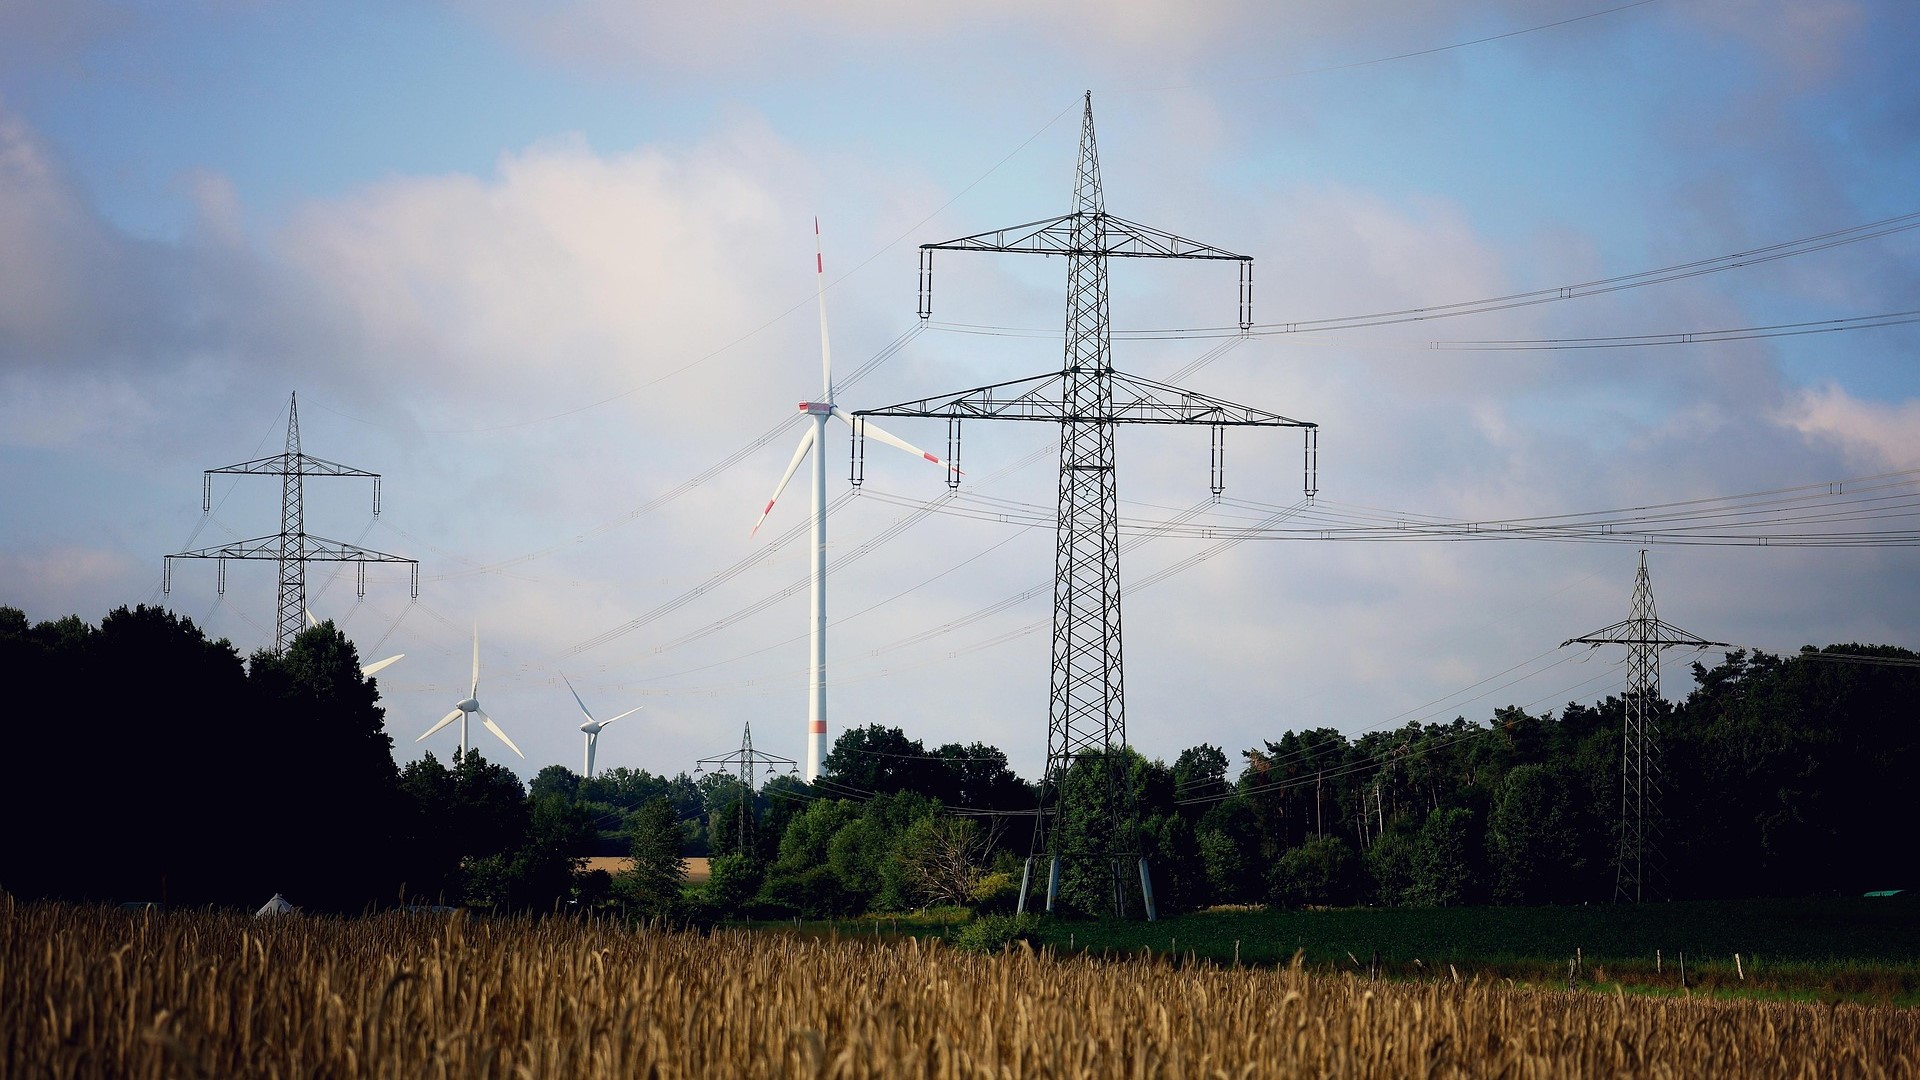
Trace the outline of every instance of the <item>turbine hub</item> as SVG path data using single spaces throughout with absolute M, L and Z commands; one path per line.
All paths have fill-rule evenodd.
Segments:
M 599 722 L 591 720 L 580 725 L 580 730 L 589 735 L 597 735 L 604 725 Z
M 464 712 L 471 713 L 480 711 L 480 707 L 476 698 L 470 697 L 458 703 L 457 708 Z

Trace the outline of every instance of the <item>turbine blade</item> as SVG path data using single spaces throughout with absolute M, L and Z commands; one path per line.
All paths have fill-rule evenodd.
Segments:
M 497 737 L 524 760 L 525 755 L 493 720 L 482 711 L 483 726 Z
M 594 719 L 580 698 L 576 689 L 571 686 L 570 680 L 562 673 L 562 677 L 568 688 L 575 698 L 576 702 L 584 715 L 590 722 Z
M 823 401 L 832 403 L 831 358 L 827 317 L 824 301 L 824 266 L 821 244 L 819 220 L 816 215 L 814 224 L 816 237 L 816 288 L 821 340 L 823 387 Z
M 470 697 L 477 698 L 477 689 L 479 665 L 477 626 L 477 621 L 474 625 L 474 635 L 472 665 L 472 679 Z
M 866 436 L 920 457 L 929 462 L 946 467 L 957 475 L 961 471 L 939 458 L 888 432 L 869 421 L 863 421 L 859 430 Z M 854 427 L 854 419 L 836 406 L 831 413 L 850 427 Z
M 371 677 L 404 657 L 407 654 L 397 654 L 361 668 L 363 677 Z
M 640 706 L 622 713 L 602 723 L 603 727 L 617 720 L 624 718 L 642 710 L 645 706 Z
M 756 522 L 750 535 L 757 534 L 757 530 L 770 514 L 773 507 L 809 451 L 813 447 L 815 426 L 810 424 L 802 436 L 794 454 L 761 515 Z
M 309 628 L 317 627 L 319 622 L 310 609 L 303 606 L 303 610 Z
M 443 729 L 462 714 L 462 710 L 456 708 L 444 717 L 435 725 L 415 740 L 422 741 Z

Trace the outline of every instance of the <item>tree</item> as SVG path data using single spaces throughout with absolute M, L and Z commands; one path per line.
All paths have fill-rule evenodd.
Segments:
M 1466 808 L 1453 807 L 1432 811 L 1421 827 L 1415 841 L 1411 862 L 1412 879 L 1409 885 L 1407 899 L 1420 906 L 1452 906 L 1475 902 L 1480 897 L 1481 863 L 1473 813 Z
M 979 827 L 973 819 L 934 814 L 913 821 L 898 841 L 896 857 L 902 869 L 905 886 L 911 898 L 928 904 L 962 906 L 971 903 L 986 873 L 995 838 Z
M 578 798 L 582 784 L 581 777 L 563 765 L 554 764 L 543 767 L 535 777 L 530 786 L 530 795 L 536 799 L 557 797 L 572 801 Z
M 1594 897 L 1596 883 L 1589 869 L 1588 854 L 1594 839 L 1584 827 L 1573 797 L 1571 770 L 1529 763 L 1510 770 L 1500 784 L 1489 821 L 1487 846 L 1493 872 L 1493 898 L 1504 903 L 1554 903 Z
M 1260 898 L 1260 833 L 1250 798 L 1236 796 L 1214 804 L 1194 831 L 1205 878 L 1215 902 L 1232 903 L 1251 903 Z
M 1211 799 L 1224 795 L 1228 789 L 1227 775 L 1230 763 L 1225 753 L 1218 747 L 1204 743 L 1181 751 L 1173 767 L 1174 797 L 1180 801 Z M 1205 813 L 1208 804 L 1201 802 L 1187 802 L 1189 815 L 1196 818 Z
M 1365 855 L 1365 867 L 1373 885 L 1373 896 L 1378 903 L 1389 906 L 1409 906 L 1420 902 L 1415 891 L 1415 854 L 1418 844 L 1418 830 L 1405 820 L 1397 820 L 1389 823 L 1386 831 L 1377 837 Z
M 906 791 L 934 794 L 944 785 L 947 774 L 945 764 L 934 759 L 919 741 L 908 738 L 901 729 L 874 723 L 842 732 L 822 765 L 822 786 L 835 795 L 857 797 Z
M 261 650 L 249 662 L 249 682 L 262 715 L 271 718 L 261 748 L 273 759 L 299 762 L 299 766 L 276 770 L 272 808 L 274 843 L 258 855 L 259 864 L 270 869 L 274 890 L 298 898 L 303 907 L 347 911 L 394 899 L 403 873 L 395 845 L 402 804 L 399 778 L 375 682 L 362 675 L 356 647 L 330 620 L 298 633 L 282 654 Z
M 506 904 L 515 910 L 545 911 L 573 898 L 576 879 L 596 835 L 590 811 L 585 805 L 557 797 L 531 800 L 531 812 L 526 839 L 511 856 Z
M 625 903 L 646 917 L 671 917 L 679 911 L 686 868 L 681 855 L 682 825 L 669 800 L 663 795 L 643 805 L 629 822 L 631 868 L 622 872 L 615 885 Z
M 932 755 L 945 770 L 945 777 L 939 779 L 937 790 L 922 790 L 923 794 L 937 798 L 947 807 L 977 810 L 1031 810 L 1036 800 L 1036 793 L 1009 768 L 1004 752 L 986 744 L 975 742 L 967 745 L 952 743 L 939 746 Z
M 1148 817 L 1142 826 L 1142 842 L 1152 870 L 1157 910 L 1164 915 L 1198 909 L 1206 904 L 1211 894 L 1204 858 L 1195 835 L 1194 827 L 1184 815 L 1171 812 L 1161 812 Z
M 1347 841 L 1338 836 L 1319 836 L 1310 838 L 1284 853 L 1274 866 L 1270 881 L 1270 896 L 1275 902 L 1291 906 L 1351 905 L 1358 899 L 1362 875 L 1360 861 Z

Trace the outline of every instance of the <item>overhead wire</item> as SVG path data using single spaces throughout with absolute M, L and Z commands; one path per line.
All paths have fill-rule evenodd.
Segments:
M 1600 295 L 1703 276 L 1817 252 L 1909 231 L 1920 227 L 1920 210 L 1827 232 L 1727 254 L 1571 284 L 1436 305 L 1378 311 L 1355 315 L 1252 324 L 1248 329 L 1236 325 L 1177 328 L 1113 329 L 1110 333 L 1112 340 L 1165 340 L 1249 336 L 1277 336 L 1364 328 L 1474 315 Z M 929 321 L 930 329 L 955 333 L 1018 337 L 1061 337 L 1065 329 Z

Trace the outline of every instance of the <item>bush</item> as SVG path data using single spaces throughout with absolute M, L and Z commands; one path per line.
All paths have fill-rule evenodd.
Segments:
M 831 866 L 819 865 L 797 873 L 781 871 L 778 867 L 769 872 L 754 901 L 756 907 L 786 906 L 794 912 L 812 918 L 845 917 L 856 913 L 861 905 L 861 898 L 845 889 L 834 875 Z
M 1011 915 L 986 915 L 977 917 L 961 928 L 951 940 L 955 948 L 976 953 L 989 953 L 1001 951 L 1015 941 L 1035 941 L 1040 917 L 1031 913 Z
M 969 898 L 970 903 L 978 910 L 1005 913 L 1015 906 L 1018 896 L 1018 877 L 1011 871 L 995 870 L 983 875 L 975 885 Z

